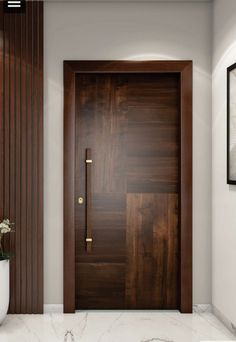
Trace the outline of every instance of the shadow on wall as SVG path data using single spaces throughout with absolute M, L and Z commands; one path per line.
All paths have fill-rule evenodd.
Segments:
M 236 186 L 234 185 L 229 185 L 229 191 L 231 191 L 236 192 Z

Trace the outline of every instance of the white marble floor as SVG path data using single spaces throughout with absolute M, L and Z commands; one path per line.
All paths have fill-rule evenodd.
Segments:
M 79 312 L 73 315 L 54 314 L 34 315 L 9 315 L 3 324 L 0 328 L 0 342 L 62 342 L 66 341 L 85 342 L 189 342 L 212 341 L 236 341 L 236 339 L 221 323 L 214 315 L 209 312 L 200 312 L 187 315 L 183 315 L 178 312 L 164 311 L 91 311 L 87 312 Z M 63 339 L 67 330 L 71 330 L 74 336 L 74 340 L 68 335 L 68 339 Z

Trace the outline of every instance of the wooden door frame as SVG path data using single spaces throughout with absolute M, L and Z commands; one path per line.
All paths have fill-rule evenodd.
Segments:
M 192 61 L 64 61 L 64 313 L 75 313 L 75 206 L 76 202 L 75 193 L 75 92 L 75 84 L 76 74 L 81 73 L 176 73 L 180 74 L 181 116 L 180 121 L 180 213 L 180 303 L 179 309 L 183 313 L 192 313 Z

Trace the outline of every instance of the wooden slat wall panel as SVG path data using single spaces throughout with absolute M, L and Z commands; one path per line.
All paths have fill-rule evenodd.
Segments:
M 3 17 L 2 4 L 0 4 L 0 35 L 1 33 L 0 40 L 0 213 L 1 217 L 3 215 L 4 207 L 4 203 L 3 199 L 4 193 L 4 162 L 3 164 L 4 158 L 4 121 L 3 110 L 4 106 L 3 95 L 3 86 L 4 82 L 3 71 L 4 66 L 3 65 L 3 48 L 4 50 L 3 41 L 3 25 L 4 25 L 3 21 Z
M 20 51 L 21 49 L 20 59 L 21 57 L 21 112 L 24 112 L 25 114 L 21 119 L 21 134 L 24 139 L 21 139 L 21 197 L 22 202 L 25 203 L 27 202 L 27 189 L 26 185 L 27 181 L 27 138 L 27 96 L 26 98 L 27 90 L 26 92 L 27 86 L 26 61 L 26 52 L 27 54 L 26 45 L 26 21 L 21 15 L 21 31 L 20 29 L 21 36 L 20 40 L 21 44 Z M 27 298 L 27 249 L 22 243 L 21 248 L 21 257 L 22 263 L 21 272 L 21 312 L 27 312 L 27 306 L 26 304 Z M 27 241 L 27 207 L 21 205 L 21 241 Z
M 14 252 L 15 256 L 11 261 L 11 272 L 10 276 L 11 284 L 10 313 L 43 313 L 43 307 L 43 1 L 26 1 L 26 13 L 4 13 L 2 1 L 0 5 L 0 219 L 8 218 L 15 223 L 15 231 L 5 243 L 5 249 L 9 249 Z

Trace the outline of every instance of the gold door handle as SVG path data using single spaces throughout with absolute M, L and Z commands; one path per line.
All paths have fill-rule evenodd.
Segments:
M 86 152 L 86 161 L 85 159 L 86 165 L 86 200 L 85 198 L 86 206 L 86 240 L 85 238 L 86 244 L 86 248 L 87 252 L 91 252 L 93 239 L 92 238 L 92 229 L 90 211 L 91 213 L 91 194 L 92 196 L 91 189 L 91 165 L 92 167 L 91 149 L 87 147 Z

